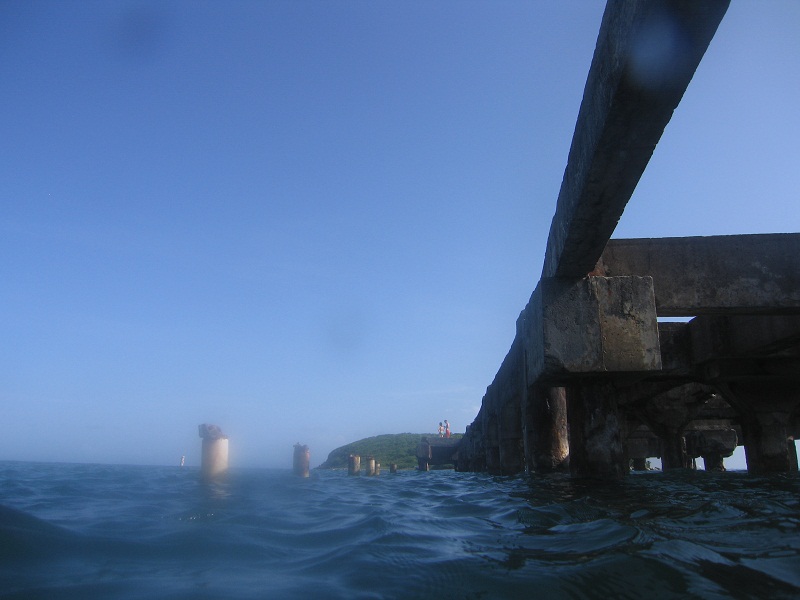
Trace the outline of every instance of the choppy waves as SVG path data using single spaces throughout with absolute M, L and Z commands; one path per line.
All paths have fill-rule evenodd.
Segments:
M 450 472 L 384 474 L 377 478 L 348 477 L 345 472 L 314 472 L 309 480 L 294 478 L 289 471 L 238 471 L 221 483 L 201 484 L 196 470 L 158 467 L 0 463 L 0 598 L 509 598 L 513 597 L 570 598 L 796 598 L 800 593 L 800 481 L 795 477 L 757 479 L 742 473 L 657 473 L 634 475 L 619 484 L 590 484 L 559 476 L 527 480 Z

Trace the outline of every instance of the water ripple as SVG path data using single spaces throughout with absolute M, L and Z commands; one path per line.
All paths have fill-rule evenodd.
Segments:
M 201 483 L 195 469 L 0 463 L 0 597 L 111 598 L 480 598 L 539 597 L 590 598 L 794 598 L 800 594 L 800 486 L 797 477 L 752 478 L 744 474 L 669 473 L 636 475 L 618 483 L 596 484 L 556 476 L 525 479 L 439 471 L 427 473 L 408 472 L 371 478 L 347 476 L 345 472 L 314 472 L 309 479 L 293 478 L 289 471 L 233 471 L 226 480 L 211 484 Z

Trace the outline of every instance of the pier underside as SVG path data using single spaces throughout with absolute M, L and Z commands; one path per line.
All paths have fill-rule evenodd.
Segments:
M 794 440 L 800 432 L 800 281 L 794 258 L 800 255 L 800 233 L 652 239 L 610 239 L 617 222 L 728 7 L 728 1 L 610 1 L 606 7 L 548 240 L 542 277 L 517 322 L 515 338 L 458 449 L 458 470 L 507 474 L 567 470 L 580 477 L 620 478 L 634 468 L 645 468 L 647 457 L 660 457 L 664 469 L 691 467 L 701 457 L 707 469 L 724 469 L 724 458 L 744 444 L 749 471 L 762 473 L 798 470 Z M 664 18 L 681 28 L 688 45 L 663 77 L 638 78 L 635 65 L 637 42 Z M 683 322 L 664 322 L 663 317 L 683 317 Z

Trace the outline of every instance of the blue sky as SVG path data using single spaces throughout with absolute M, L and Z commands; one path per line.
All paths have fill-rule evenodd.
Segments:
M 1 459 L 167 464 L 199 462 L 198 423 L 215 422 L 230 436 L 232 465 L 289 466 L 294 442 L 309 444 L 314 465 L 343 443 L 383 433 L 432 431 L 446 417 L 458 432 L 470 423 L 514 336 L 515 320 L 539 278 L 547 236 L 605 3 L 573 2 L 3 2 L 0 6 L 0 203 L 0 414 L 6 426 L 0 440 Z M 617 238 L 798 231 L 800 175 L 800 2 L 754 2 L 734 1 L 615 232 Z

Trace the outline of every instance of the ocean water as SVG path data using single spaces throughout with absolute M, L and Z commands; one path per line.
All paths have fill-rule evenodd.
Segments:
M 310 479 L 295 478 L 289 470 L 233 470 L 225 482 L 201 483 L 197 469 L 183 468 L 0 462 L 0 598 L 471 598 L 800 598 L 800 479 L 793 475 L 759 479 L 740 472 L 634 473 L 622 483 L 587 483 L 562 476 L 505 478 L 449 471 L 385 473 L 377 477 L 348 477 L 345 471 L 312 472 Z

